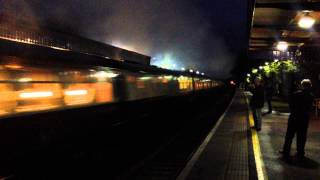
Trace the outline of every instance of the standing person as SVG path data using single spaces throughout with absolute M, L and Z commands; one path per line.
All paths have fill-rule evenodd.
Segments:
M 261 110 L 264 105 L 264 89 L 262 80 L 258 77 L 256 77 L 254 81 L 254 85 L 251 91 L 253 95 L 250 102 L 250 105 L 253 112 L 254 122 L 256 130 L 259 131 L 261 130 L 262 117 Z
M 283 148 L 280 152 L 286 160 L 290 160 L 290 153 L 292 141 L 296 133 L 297 135 L 297 157 L 303 160 L 305 152 L 304 150 L 307 136 L 307 132 L 309 121 L 309 111 L 311 110 L 312 104 L 314 97 L 311 91 L 312 85 L 310 79 L 305 79 L 301 81 L 301 90 L 294 92 L 290 98 L 289 103 L 290 111 L 290 115 L 288 119 L 287 132 L 286 131 L 285 142 Z
M 273 93 L 273 85 L 271 80 L 272 79 L 267 77 L 266 79 L 265 92 L 267 102 L 268 106 L 268 110 L 267 114 L 271 114 L 272 112 L 272 104 L 271 104 Z

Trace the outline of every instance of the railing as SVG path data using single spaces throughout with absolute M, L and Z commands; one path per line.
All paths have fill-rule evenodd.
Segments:
M 123 49 L 91 40 L 78 36 L 71 35 L 53 31 L 48 30 L 44 32 L 35 29 L 31 29 L 24 27 L 15 26 L 4 24 L 0 22 L 0 39 L 4 39 L 17 42 L 36 45 L 60 50 L 69 51 L 73 51 L 103 57 L 107 59 L 111 59 L 121 61 L 128 61 L 148 65 L 150 64 L 150 57 Z

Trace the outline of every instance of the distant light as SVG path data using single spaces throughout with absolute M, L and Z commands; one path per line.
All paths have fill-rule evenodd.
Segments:
M 196 74 L 200 74 L 200 72 L 198 71 L 196 71 Z
M 237 84 L 232 80 L 231 79 L 230 84 L 234 86 L 235 85 Z
M 63 93 L 67 96 L 74 96 L 85 95 L 89 92 L 86 90 L 67 90 Z
M 19 96 L 21 98 L 40 98 L 53 96 L 53 92 L 49 91 L 46 91 L 42 92 L 36 92 L 24 93 L 20 93 Z
M 251 76 L 248 72 L 247 76 L 250 77 Z
M 181 68 L 182 71 L 186 71 L 185 70 L 184 66 L 183 68 Z
M 303 17 L 299 19 L 298 23 L 299 27 L 303 28 L 304 29 L 308 29 L 312 27 L 313 27 L 314 23 L 315 23 L 315 19 L 308 15 L 307 15 L 303 16 Z
M 152 79 L 152 77 L 146 76 L 145 77 L 141 77 L 138 79 L 143 80 L 148 80 Z
M 205 73 L 201 73 L 201 75 L 205 75 Z
M 276 47 L 279 51 L 286 51 L 288 48 L 288 43 L 284 41 L 280 41 L 280 43 L 279 41 Z
M 278 59 L 274 59 L 274 62 L 278 62 L 279 60 Z
M 194 72 L 193 69 L 190 69 L 189 72 L 192 73 Z
M 268 67 L 269 63 L 270 62 L 265 62 L 265 66 L 266 64 Z
M 262 70 L 264 68 L 261 66 L 259 66 L 259 69 Z
M 164 76 L 165 79 L 170 80 L 174 77 L 171 75 L 168 76 Z

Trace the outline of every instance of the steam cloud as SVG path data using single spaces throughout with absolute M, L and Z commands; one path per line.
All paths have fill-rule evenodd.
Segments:
M 206 10 L 218 12 L 212 13 L 205 12 L 200 1 L 172 0 L 163 0 L 159 1 L 147 0 L 92 0 L 88 1 L 78 0 L 54 0 L 56 1 L 44 0 L 40 1 L 36 0 L 16 0 L 20 5 L 23 1 L 24 6 L 30 9 L 33 14 L 37 18 L 39 23 L 45 24 L 60 30 L 79 34 L 85 37 L 117 46 L 121 46 L 147 55 L 154 56 L 165 53 L 169 53 L 181 64 L 185 67 L 196 68 L 213 76 L 222 78 L 230 75 L 230 71 L 233 69 L 236 52 L 232 46 L 233 41 L 242 41 L 241 37 L 237 39 L 237 36 L 245 36 L 245 30 L 235 33 L 229 32 L 231 26 L 226 28 L 220 26 L 231 21 L 233 17 L 238 16 L 237 12 L 234 12 L 233 16 L 226 16 L 231 19 L 221 20 L 222 15 L 219 15 L 223 10 L 231 7 L 216 7 L 211 3 L 213 7 Z M 227 0 L 223 3 L 231 3 L 233 7 L 237 2 L 242 0 Z M 238 23 L 245 23 L 245 19 Z M 246 14 L 245 9 L 242 14 Z M 215 18 L 211 17 L 218 14 Z

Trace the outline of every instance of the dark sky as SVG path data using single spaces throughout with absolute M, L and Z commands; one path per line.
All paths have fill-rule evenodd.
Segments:
M 159 65 L 164 61 L 176 64 L 178 67 L 195 68 L 217 77 L 227 77 L 234 66 L 236 57 L 245 51 L 246 35 L 246 30 L 247 0 L 129 0 L 16 0 L 21 6 L 24 6 L 40 24 L 47 24 L 61 30 L 71 32 L 99 41 L 130 49 L 153 57 L 152 63 Z M 7 0 L 0 0 L 2 4 Z

